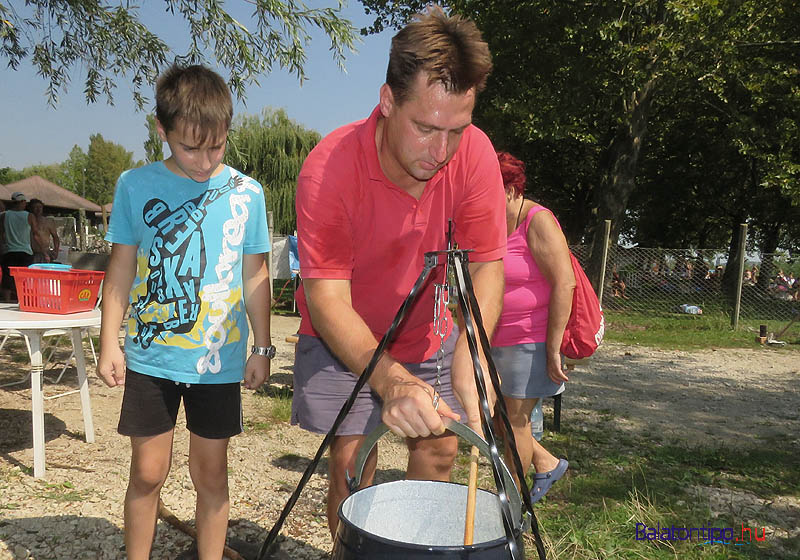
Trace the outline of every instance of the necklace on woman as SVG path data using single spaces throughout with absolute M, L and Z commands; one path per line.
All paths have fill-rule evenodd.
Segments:
M 514 230 L 515 232 L 518 227 L 520 222 L 521 213 L 524 206 L 524 204 L 525 200 L 523 196 L 520 206 L 516 220 Z

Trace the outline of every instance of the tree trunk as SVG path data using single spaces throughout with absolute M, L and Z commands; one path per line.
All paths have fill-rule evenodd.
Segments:
M 756 280 L 758 289 L 762 294 L 767 294 L 768 292 L 771 279 L 775 276 L 774 272 L 775 268 L 773 256 L 778 246 L 781 234 L 781 229 L 779 225 L 775 224 L 773 228 L 761 227 L 762 236 L 760 245 L 760 252 L 761 262 L 759 267 L 758 276 Z
M 587 274 L 596 290 L 605 271 L 601 270 L 604 238 L 604 220 L 611 219 L 610 242 L 616 244 L 621 224 L 631 195 L 635 187 L 635 179 L 641 148 L 646 132 L 655 84 L 655 78 L 651 78 L 639 91 L 632 94 L 630 101 L 626 103 L 626 118 L 609 149 L 611 167 L 602 184 L 595 192 L 596 211 L 587 270 Z

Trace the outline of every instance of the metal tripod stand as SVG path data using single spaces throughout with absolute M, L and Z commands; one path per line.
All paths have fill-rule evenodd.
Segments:
M 449 249 L 445 251 L 427 252 L 424 256 L 424 267 L 412 288 L 400 307 L 391 325 L 380 341 L 367 366 L 359 377 L 351 394 L 343 406 L 312 460 L 304 472 L 295 490 L 289 498 L 278 519 L 265 539 L 258 556 L 258 560 L 269 559 L 275 547 L 277 537 L 287 517 L 331 442 L 339 427 L 350 410 L 359 392 L 365 385 L 412 304 L 436 267 L 442 265 L 453 269 L 457 290 L 458 304 L 463 317 L 468 345 L 473 364 L 474 377 L 480 401 L 481 423 L 490 452 L 491 465 L 498 495 L 511 560 L 525 560 L 524 552 L 517 545 L 514 535 L 514 521 L 509 504 L 505 481 L 500 470 L 501 461 L 493 429 L 483 371 L 478 348 L 480 344 L 488 365 L 490 379 L 496 394 L 500 396 L 500 381 L 490 353 L 490 345 L 483 323 L 468 267 L 468 250 Z M 500 397 L 497 408 L 507 436 L 510 440 L 514 467 L 520 482 L 524 508 L 530 516 L 531 528 L 540 560 L 545 560 L 546 556 L 530 498 L 529 492 L 504 404 Z M 445 285 L 448 276 L 445 271 Z

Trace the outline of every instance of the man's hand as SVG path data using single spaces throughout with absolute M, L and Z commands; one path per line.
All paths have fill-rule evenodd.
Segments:
M 108 345 L 103 347 L 98 360 L 97 372 L 100 378 L 110 387 L 122 386 L 125 382 L 126 367 L 124 354 L 121 349 L 118 343 Z
M 247 389 L 256 390 L 268 380 L 270 375 L 270 359 L 265 356 L 257 354 L 251 354 L 246 363 L 244 378 L 244 385 Z
M 439 397 L 436 408 L 433 401 L 436 396 L 432 387 L 421 381 L 415 380 L 394 383 L 385 394 L 383 399 L 382 420 L 394 433 L 402 437 L 426 437 L 432 435 L 441 435 L 446 430 L 441 417 L 451 418 L 456 421 L 460 421 L 460 416 L 452 411 L 448 404 Z

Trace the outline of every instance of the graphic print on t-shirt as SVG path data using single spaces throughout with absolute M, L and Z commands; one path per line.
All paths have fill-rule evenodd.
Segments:
M 242 183 L 242 177 L 232 177 L 223 187 L 208 190 L 200 196 L 185 202 L 173 210 L 162 200 L 157 198 L 149 200 L 143 207 L 142 216 L 145 223 L 156 230 L 148 256 L 147 291 L 132 304 L 132 315 L 136 322 L 136 333 L 132 340 L 146 350 L 156 338 L 166 331 L 176 334 L 190 333 L 196 323 L 201 309 L 200 286 L 206 267 L 205 243 L 202 226 L 210 205 L 222 196 Z M 152 314 L 156 307 L 160 312 Z M 151 320 L 144 320 L 146 314 Z

